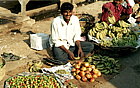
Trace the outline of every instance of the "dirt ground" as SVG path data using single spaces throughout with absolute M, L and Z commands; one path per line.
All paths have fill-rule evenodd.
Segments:
M 18 56 L 22 57 L 22 59 L 17 61 L 12 61 L 6 62 L 6 73 L 3 79 L 3 80 L 0 81 L 0 88 L 3 88 L 4 82 L 6 79 L 17 74 L 18 73 L 24 72 L 28 72 L 28 70 L 27 63 L 32 61 L 33 60 L 42 60 L 43 58 L 47 58 L 51 56 L 51 55 L 48 49 L 46 49 L 39 51 L 35 50 L 30 48 L 29 35 L 25 32 L 27 31 L 31 31 L 37 33 L 45 33 L 50 34 L 50 26 L 52 19 L 53 21 L 54 16 L 50 17 L 43 20 L 37 21 L 31 26 L 33 27 L 25 27 L 21 29 L 19 29 L 21 28 L 16 26 L 13 28 L 6 29 L 0 32 L 0 54 L 4 53 L 4 52 L 8 53 L 12 53 Z M 72 82 L 78 86 L 78 88 L 140 88 L 139 84 L 140 80 L 139 81 L 140 75 L 140 70 L 135 67 L 135 66 L 139 66 L 140 62 L 140 60 L 139 56 L 140 50 L 135 51 L 137 52 L 131 54 L 124 57 L 121 57 L 120 60 L 122 64 L 122 68 L 121 73 L 115 76 L 103 76 L 98 78 L 95 83 L 77 81 L 77 80 L 74 79 L 70 81 Z M 75 11 L 78 13 L 87 13 L 92 15 L 95 16 L 96 21 L 99 21 L 99 18 L 98 18 L 101 13 L 101 6 L 108 1 L 97 1 L 97 2 L 77 7 Z M 12 30 L 27 30 L 21 33 L 9 32 Z M 44 64 L 44 67 L 51 67 L 49 66 L 48 66 Z

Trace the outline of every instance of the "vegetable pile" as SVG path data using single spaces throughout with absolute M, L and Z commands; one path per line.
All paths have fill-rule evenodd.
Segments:
M 10 61 L 20 60 L 21 57 L 18 56 L 11 53 L 5 53 L 5 52 L 2 54 L 0 55 L 5 59 L 3 60 Z
M 28 76 L 17 76 L 9 78 L 6 82 L 9 84 L 8 88 L 61 88 L 59 83 L 57 81 L 53 76 L 43 75 L 30 75 Z
M 130 24 L 127 23 L 122 20 L 121 20 L 116 23 L 112 25 L 109 25 L 105 22 L 96 23 L 95 26 L 90 29 L 88 33 L 90 35 L 88 36 L 94 37 L 99 41 L 101 42 L 99 44 L 102 46 L 107 47 L 111 47 L 114 46 L 112 47 L 116 46 L 114 47 L 118 46 L 116 47 L 124 46 L 133 46 L 131 47 L 135 46 L 134 47 L 138 45 L 137 42 L 138 39 L 138 35 L 128 28 L 130 27 Z
M 97 69 L 96 69 L 94 65 L 90 65 L 89 62 L 82 62 L 78 61 L 80 62 L 75 62 L 73 65 L 72 72 L 73 76 L 78 80 L 80 80 L 84 82 L 91 81 L 89 82 L 94 82 L 96 78 L 101 76 L 101 72 Z
M 113 58 L 108 57 L 108 56 L 94 55 L 94 56 L 86 58 L 85 61 L 89 62 L 90 64 L 95 65 L 95 66 L 101 73 L 106 75 L 115 73 L 119 73 L 120 66 L 119 61 L 120 60 L 116 60 Z

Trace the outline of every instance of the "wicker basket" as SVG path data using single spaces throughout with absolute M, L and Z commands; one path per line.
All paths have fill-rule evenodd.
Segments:
M 5 65 L 1 68 L 0 69 L 0 82 L 2 80 L 5 75 L 5 73 L 6 63 L 4 59 L 0 58 L 0 61 L 1 59 L 4 64 Z

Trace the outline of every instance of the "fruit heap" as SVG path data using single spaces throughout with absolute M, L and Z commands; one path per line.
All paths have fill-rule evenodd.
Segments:
M 137 46 L 137 37 L 138 37 L 134 32 L 129 29 L 130 25 L 130 24 L 127 23 L 122 20 L 121 20 L 116 23 L 112 25 L 109 25 L 105 22 L 96 23 L 94 27 L 90 29 L 88 33 L 91 37 L 94 37 L 101 42 L 99 43 L 100 45 L 105 47 L 116 46 Z M 128 41 L 129 40 L 131 41 Z M 122 43 L 123 42 L 125 43 Z
M 73 66 L 72 70 L 71 70 L 74 77 L 78 80 L 82 80 L 84 82 L 88 81 L 93 82 L 94 82 L 96 78 L 101 76 L 101 72 L 97 69 L 96 69 L 94 65 L 90 65 L 89 62 L 82 62 L 78 61 L 80 62 L 75 62 L 73 65 Z
M 40 61 L 34 60 L 32 62 L 28 62 L 28 64 L 27 64 L 29 67 L 29 72 L 39 72 L 39 71 L 43 65 L 44 64 Z
M 61 88 L 59 83 L 57 81 L 53 76 L 45 75 L 30 75 L 28 76 L 16 76 L 12 77 L 7 80 L 6 79 L 6 83 L 8 87 L 5 88 Z

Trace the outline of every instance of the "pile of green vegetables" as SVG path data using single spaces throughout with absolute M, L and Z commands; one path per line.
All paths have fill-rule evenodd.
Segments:
M 96 66 L 96 67 L 101 73 L 106 75 L 115 73 L 119 73 L 120 66 L 119 61 L 120 60 L 116 60 L 113 58 L 108 57 L 108 56 L 95 55 L 90 57 L 89 57 L 85 59 L 85 61 L 90 63 L 91 64 Z

